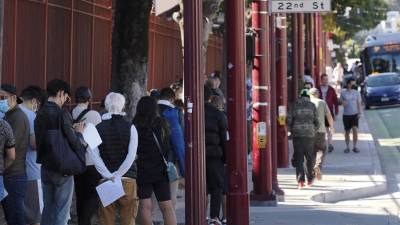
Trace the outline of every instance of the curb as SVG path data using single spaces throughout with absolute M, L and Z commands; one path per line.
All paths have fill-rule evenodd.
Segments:
M 385 193 L 387 190 L 387 182 L 385 181 L 380 180 L 376 180 L 376 177 L 371 176 L 371 180 L 373 183 L 377 183 L 377 184 L 369 186 L 359 188 L 351 189 L 347 189 L 329 192 L 322 193 L 312 196 L 311 199 L 316 202 L 325 203 L 336 203 L 341 201 L 345 201 L 358 199 L 363 198 L 374 196 Z

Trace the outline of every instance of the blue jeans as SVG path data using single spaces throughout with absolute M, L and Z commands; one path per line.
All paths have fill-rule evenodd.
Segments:
M 27 178 L 26 174 L 16 175 L 12 176 L 4 177 L 4 184 L 5 188 L 8 193 L 8 195 L 2 202 L 4 210 L 6 220 L 9 225 L 26 225 L 25 219 L 24 202 L 26 193 L 27 183 Z
M 41 225 L 67 225 L 70 213 L 70 208 L 71 206 L 74 187 L 74 183 L 73 176 L 64 176 L 60 174 L 46 169 L 42 167 L 41 173 L 43 193 L 44 205 L 42 214 Z

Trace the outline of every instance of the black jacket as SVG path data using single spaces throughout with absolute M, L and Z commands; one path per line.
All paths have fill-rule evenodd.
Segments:
M 167 122 L 163 119 L 159 117 L 156 120 L 153 125 L 142 126 L 139 124 L 133 124 L 136 126 L 138 133 L 138 141 L 137 158 L 136 162 L 137 166 L 137 184 L 146 184 L 168 179 L 167 169 L 163 159 L 168 159 L 168 155 L 171 151 L 169 142 L 170 138 L 169 128 L 168 130 Z M 153 136 L 153 132 L 157 137 L 162 149 L 160 152 Z M 162 157 L 161 152 L 163 155 Z
M 69 111 L 66 110 L 59 107 L 56 103 L 47 101 L 40 110 L 37 114 L 35 121 L 35 133 L 37 148 L 37 163 L 41 164 L 47 169 L 49 169 L 47 165 L 50 159 L 47 158 L 45 143 L 46 135 L 46 131 L 52 129 L 59 129 L 61 128 L 70 145 L 73 150 L 78 151 L 84 147 L 82 143 L 83 139 L 82 135 L 74 131 L 73 126 L 73 119 Z
M 220 158 L 225 162 L 226 154 L 227 132 L 227 119 L 224 113 L 219 110 L 214 106 L 206 102 L 205 107 L 205 128 L 206 150 L 206 158 Z

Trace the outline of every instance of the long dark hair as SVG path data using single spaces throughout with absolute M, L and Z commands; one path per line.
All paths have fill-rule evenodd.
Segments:
M 136 110 L 136 114 L 134 118 L 133 122 L 137 127 L 142 128 L 148 127 L 151 128 L 154 126 L 156 121 L 159 117 L 159 112 L 157 103 L 155 99 L 149 96 L 143 96 L 139 101 Z

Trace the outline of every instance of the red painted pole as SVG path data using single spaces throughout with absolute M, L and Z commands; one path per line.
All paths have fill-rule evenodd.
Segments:
M 307 13 L 309 14 L 305 14 L 305 31 L 306 29 L 305 36 L 305 56 L 306 54 L 305 60 L 305 64 L 307 69 L 309 69 L 311 74 L 307 74 L 310 75 L 315 79 L 314 68 L 314 33 L 315 35 L 314 26 L 314 19 L 313 14 Z
M 321 71 L 322 65 L 322 57 L 321 50 L 322 52 L 321 45 L 322 27 L 321 18 L 322 20 L 320 13 L 316 13 L 314 16 L 315 38 L 315 60 L 316 58 L 315 65 L 315 74 L 317 74 L 316 85 L 319 86 L 319 79 Z
M 253 171 L 253 191 L 251 197 L 253 201 L 263 201 L 276 200 L 272 190 L 272 180 L 271 137 L 271 133 L 270 106 L 271 102 L 270 89 L 270 82 L 269 77 L 270 71 L 269 62 L 269 37 L 268 33 L 269 23 L 269 19 L 267 15 L 267 1 L 261 0 L 254 0 L 252 4 L 252 26 L 256 33 L 255 42 L 255 56 L 252 74 L 253 86 Z
M 286 120 L 288 104 L 288 99 L 287 76 L 287 45 L 286 26 L 276 28 L 277 59 L 276 64 L 276 68 L 277 80 L 276 84 L 277 92 L 278 118 L 277 135 L 278 162 L 277 165 L 280 168 L 287 168 L 289 165 L 289 159 L 288 142 Z M 286 16 L 282 15 L 281 17 L 286 21 Z
M 248 225 L 250 220 L 249 215 L 249 201 L 247 175 L 247 132 L 246 109 L 246 66 L 245 7 L 245 1 L 226 1 L 227 37 L 227 46 L 227 61 L 229 65 L 227 70 L 228 78 L 227 80 L 228 84 L 228 123 L 230 136 L 229 145 L 229 151 L 227 160 L 228 164 L 228 174 L 229 182 L 227 200 L 227 219 L 231 225 Z
M 305 32 L 304 25 L 304 14 L 300 13 L 301 14 L 297 14 L 298 18 L 298 25 L 297 25 L 299 30 L 298 35 L 297 33 L 299 42 L 298 45 L 299 54 L 298 56 L 299 64 L 298 78 L 299 84 L 303 84 L 305 63 L 305 41 L 304 30 Z M 300 86 L 299 89 L 301 89 L 304 87 Z
M 271 147 L 272 169 L 272 186 L 274 191 L 276 195 L 284 195 L 283 190 L 279 188 L 277 169 L 278 167 L 278 137 L 277 133 L 278 119 L 278 108 L 277 104 L 278 100 L 277 101 L 278 96 L 277 91 L 277 70 L 276 66 L 277 60 L 277 50 L 276 25 L 276 17 L 273 13 L 270 17 L 270 33 L 269 31 L 270 39 L 270 48 L 271 56 L 270 62 L 271 67 L 270 78 L 271 107 L 270 105 L 271 113 Z
M 184 64 L 185 98 L 186 110 L 185 117 L 186 121 L 185 125 L 186 143 L 186 177 L 185 214 L 186 224 L 191 225 L 204 225 L 206 222 L 206 205 L 205 172 L 205 146 L 204 111 L 204 94 L 202 68 L 202 26 L 202 0 L 192 0 L 184 2 Z
M 292 30 L 291 34 L 292 40 L 292 69 L 291 90 L 291 101 L 295 101 L 299 92 L 299 79 L 298 81 L 299 75 L 299 59 L 298 59 L 300 54 L 299 47 L 299 38 L 298 33 L 300 32 L 299 29 L 298 24 L 299 16 L 296 14 L 292 14 L 291 19 Z

